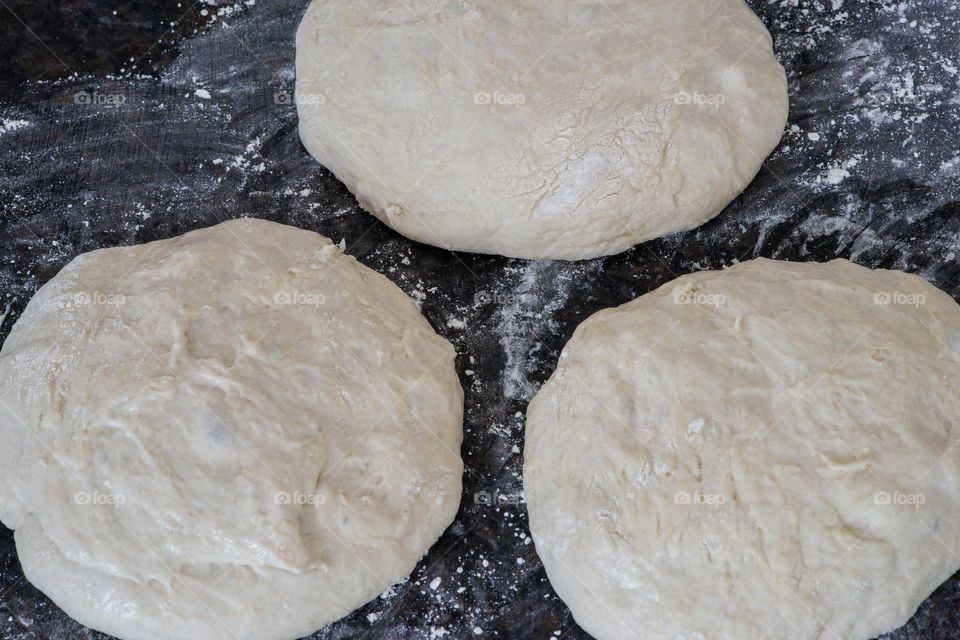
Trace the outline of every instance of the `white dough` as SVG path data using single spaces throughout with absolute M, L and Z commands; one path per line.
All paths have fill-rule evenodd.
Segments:
M 872 271 L 845 261 L 799 264 L 759 259 L 727 269 L 685 276 L 618 308 L 601 311 L 582 323 L 562 352 L 555 373 L 531 403 L 527 415 L 524 481 L 532 534 L 553 586 L 581 626 L 598 640 L 867 640 L 905 623 L 924 599 L 960 566 L 960 307 L 947 295 L 915 276 L 893 271 Z
M 408 297 L 384 277 L 363 266 L 318 234 L 264 221 L 236 220 L 169 240 L 81 254 L 35 294 L 2 348 L 0 367 L 0 519 L 14 530 L 19 558 L 27 578 L 82 624 L 129 640 L 266 640 L 302 637 L 353 610 L 407 575 L 455 516 L 461 496 L 462 392 L 453 365 L 454 349 L 433 331 Z
M 346 184 L 366 210 L 411 239 L 450 249 L 529 258 L 581 259 L 620 252 L 639 242 L 697 226 L 715 216 L 747 186 L 781 136 L 789 109 L 785 76 L 772 51 L 770 34 L 742 0 L 610 0 L 603 2 L 559 2 L 555 0 L 511 0 L 396 3 L 389 0 L 313 0 L 297 32 L 296 85 L 301 138 L 308 151 Z

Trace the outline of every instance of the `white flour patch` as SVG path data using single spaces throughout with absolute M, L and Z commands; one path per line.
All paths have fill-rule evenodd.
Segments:
M 685 435 L 688 440 L 692 440 L 701 434 L 705 424 L 705 418 L 699 418 L 692 421 L 688 424 Z
M 31 123 L 25 120 L 13 119 L 2 119 L 0 122 L 0 135 L 21 129 L 30 125 Z
M 498 331 L 506 359 L 502 377 L 504 396 L 510 399 L 530 400 L 536 392 L 536 385 L 529 380 L 531 362 L 535 360 L 534 356 L 544 348 L 539 338 L 553 334 L 557 326 L 553 317 L 566 303 L 571 292 L 580 280 L 601 270 L 603 261 L 596 260 L 588 262 L 570 263 L 555 261 L 531 261 L 520 267 L 506 270 L 520 276 L 513 288 L 500 294 L 501 299 L 507 302 L 498 311 Z
M 857 166 L 861 158 L 856 156 L 827 167 L 826 171 L 821 181 L 829 185 L 836 185 L 840 183 L 851 176 L 850 170 Z

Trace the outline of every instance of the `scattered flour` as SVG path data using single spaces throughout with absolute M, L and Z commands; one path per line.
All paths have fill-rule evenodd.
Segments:
M 29 126 L 31 123 L 25 120 L 15 119 L 2 119 L 0 122 L 0 135 L 10 132 Z

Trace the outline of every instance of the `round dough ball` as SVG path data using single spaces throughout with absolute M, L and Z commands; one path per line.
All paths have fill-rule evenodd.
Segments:
M 363 207 L 408 238 L 445 248 L 518 257 L 580 259 L 620 252 L 640 242 L 697 226 L 715 216 L 747 186 L 782 135 L 788 109 L 785 74 L 772 53 L 770 34 L 742 0 L 613 0 L 597 3 L 496 0 L 490 2 L 396 3 L 385 0 L 313 0 L 298 30 L 296 51 L 296 86 L 301 138 L 308 151 L 348 186 Z
M 915 276 L 891 271 L 872 271 L 846 261 L 800 264 L 760 259 L 725 270 L 690 274 L 620 307 L 599 312 L 580 325 L 561 354 L 557 370 L 528 407 L 524 477 L 532 534 L 553 586 L 583 628 L 599 640 L 738 640 L 764 638 L 783 640 L 867 640 L 906 622 L 924 598 L 960 566 L 960 308 L 950 297 Z
M 454 348 L 436 335 L 408 297 L 384 277 L 363 266 L 318 234 L 264 221 L 236 220 L 164 241 L 79 255 L 34 296 L 3 346 L 0 361 L 0 519 L 14 530 L 18 554 L 27 578 L 79 622 L 127 640 L 264 640 L 302 637 L 357 608 L 406 575 L 454 518 L 461 496 L 462 392 L 453 366 Z

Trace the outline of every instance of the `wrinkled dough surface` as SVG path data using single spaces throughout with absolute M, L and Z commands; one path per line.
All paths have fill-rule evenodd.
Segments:
M 524 481 L 532 534 L 551 582 L 581 625 L 598 640 L 739 640 L 764 637 L 785 640 L 867 640 L 905 623 L 924 599 L 959 567 L 960 546 L 960 307 L 947 295 L 915 276 L 891 271 L 873 271 L 839 260 L 824 264 L 785 263 L 759 259 L 727 269 L 685 276 L 618 308 L 601 311 L 582 323 L 562 352 L 556 371 L 531 403 L 527 415 Z
M 519 257 L 581 259 L 620 252 L 639 242 L 699 225 L 718 214 L 750 182 L 781 137 L 787 114 L 786 75 L 774 57 L 768 32 L 742 0 L 616 0 L 598 3 L 521 1 L 393 3 L 385 0 L 313 0 L 297 32 L 296 85 L 301 138 L 308 151 L 342 180 L 369 212 L 411 239 L 446 248 Z
M 432 330 L 409 298 L 387 279 L 354 261 L 321 235 L 252 218 L 233 221 L 160 242 L 97 251 L 77 257 L 35 295 L 3 346 L 0 368 L 0 519 L 15 531 L 19 559 L 28 578 L 81 623 L 130 640 L 300 638 L 355 609 L 406 575 L 452 520 L 460 500 L 462 393 L 453 365 L 454 349 Z

